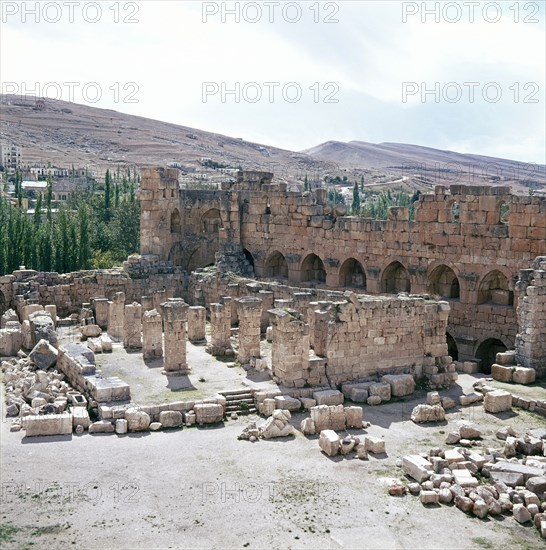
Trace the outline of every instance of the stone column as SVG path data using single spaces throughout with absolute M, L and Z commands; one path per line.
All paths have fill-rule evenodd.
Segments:
M 260 351 L 260 324 L 262 307 L 262 303 L 261 299 L 255 297 L 247 296 L 236 300 L 239 323 L 239 341 L 238 358 L 241 364 L 248 364 L 252 358 L 258 358 L 261 356 Z
M 307 317 L 307 321 L 309 325 L 310 343 L 310 347 L 314 349 L 314 344 L 315 322 L 315 312 L 319 307 L 319 302 L 310 302 L 308 308 Z
M 159 290 L 157 290 L 153 292 L 153 308 L 159 311 L 160 311 L 161 308 L 163 303 L 167 300 L 166 291 L 163 289 Z
M 201 306 L 190 306 L 188 310 L 188 340 L 193 343 L 202 342 L 206 341 L 205 329 L 206 327 L 206 309 Z
M 114 294 L 112 301 L 108 301 L 108 333 L 113 341 L 121 342 L 124 338 L 124 318 L 125 296 L 124 292 L 118 292 Z
M 144 312 L 142 319 L 143 333 L 143 355 L 144 359 L 151 359 L 159 357 L 162 357 L 163 353 L 162 344 L 163 346 L 162 333 L 162 319 L 160 314 L 154 309 Z
M 165 302 L 161 304 L 161 310 L 164 323 L 164 367 L 163 374 L 170 375 L 182 375 L 191 372 L 186 359 L 186 345 L 187 335 L 186 326 L 188 305 L 182 299 Z
M 206 350 L 213 355 L 217 356 L 231 355 L 233 352 L 231 345 L 231 305 L 232 299 L 229 297 L 224 297 L 222 303 L 214 303 L 210 304 L 211 341 Z
M 142 329 L 141 316 L 142 318 L 141 309 L 141 305 L 136 302 L 125 306 L 124 333 L 124 347 L 127 349 L 141 349 L 142 347 L 141 333 Z
M 273 304 L 274 296 L 272 291 L 260 290 L 258 296 L 262 301 L 261 329 L 262 333 L 264 333 L 269 325 L 270 321 L 269 315 L 268 311 L 273 308 Z
M 317 356 L 327 357 L 328 325 L 331 318 L 331 313 L 323 301 L 320 305 L 321 309 L 316 310 L 314 313 L 314 329 L 313 338 L 314 350 Z
M 144 315 L 145 312 L 150 311 L 154 309 L 153 297 L 151 296 L 142 296 L 141 298 L 142 314 Z
M 94 298 L 92 301 L 92 307 L 94 311 L 96 324 L 100 326 L 102 330 L 106 330 L 108 323 L 108 319 L 109 303 L 107 298 Z
M 269 311 L 272 328 L 272 368 L 273 376 L 282 384 L 288 387 L 302 387 L 308 382 L 309 374 L 309 326 L 304 322 L 301 314 L 295 310 L 289 309 L 274 309 Z

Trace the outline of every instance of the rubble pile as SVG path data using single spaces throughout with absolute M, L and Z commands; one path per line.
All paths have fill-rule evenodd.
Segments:
M 238 437 L 239 440 L 246 440 L 255 441 L 261 438 L 266 439 L 289 436 L 294 434 L 294 428 L 291 423 L 291 414 L 289 410 L 277 409 L 273 413 L 262 425 L 257 426 L 256 422 L 251 422 Z
M 454 503 L 457 508 L 482 519 L 511 513 L 516 521 L 523 524 L 531 521 L 546 539 L 546 429 L 532 430 L 518 437 L 511 427 L 500 429 L 495 436 L 505 444 L 501 449 L 491 448 L 478 449 L 482 444 L 480 431 L 471 425 L 465 424 L 456 432 L 449 433 L 446 442 L 458 446 L 447 449 L 433 448 L 426 454 L 404 456 L 399 464 L 405 475 L 414 480 L 407 485 L 407 491 L 420 498 L 421 503 L 436 505 Z M 406 487 L 401 487 L 400 482 L 396 482 L 389 487 L 390 495 L 403 496 L 406 492 Z
M 321 430 L 318 442 L 321 450 L 325 454 L 330 457 L 340 454 L 344 456 L 356 451 L 357 458 L 364 460 L 368 458 L 368 453 L 377 454 L 381 454 L 385 453 L 385 441 L 381 438 L 367 435 L 362 438 L 348 433 L 343 439 L 332 429 Z

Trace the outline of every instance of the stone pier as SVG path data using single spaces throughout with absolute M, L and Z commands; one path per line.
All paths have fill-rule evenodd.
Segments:
M 181 375 L 188 374 L 191 370 L 187 363 L 186 349 L 187 333 L 186 326 L 188 306 L 182 299 L 178 300 L 170 300 L 161 304 L 161 311 L 164 324 L 164 367 L 163 374 L 170 375 Z
M 229 296 L 222 299 L 223 303 L 214 303 L 210 304 L 211 343 L 206 350 L 213 355 L 218 356 L 231 355 L 233 352 L 231 345 L 231 304 L 232 300 Z
M 516 338 L 515 350 L 518 363 L 525 367 L 535 368 L 539 377 L 546 376 L 546 257 L 537 257 L 532 265 L 533 269 L 521 270 L 516 288 L 519 294 L 517 313 L 520 330 Z
M 163 353 L 162 328 L 162 319 L 160 314 L 154 309 L 144 312 L 142 319 L 143 333 L 143 355 L 144 359 L 152 359 L 162 357 Z
M 112 301 L 108 301 L 108 333 L 112 340 L 118 342 L 122 342 L 124 339 L 124 322 L 125 294 L 122 292 L 118 292 L 113 295 Z
M 145 312 L 155 309 L 157 310 L 154 305 L 153 297 L 151 296 L 142 296 L 141 300 L 142 312 L 143 316 Z
M 261 356 L 260 351 L 260 337 L 261 333 L 260 326 L 262 307 L 262 300 L 256 297 L 248 296 L 236 300 L 239 323 L 239 341 L 238 358 L 241 364 L 248 364 L 252 358 L 258 358 Z
M 94 310 L 95 322 L 101 329 L 106 330 L 108 325 L 109 303 L 108 298 L 94 298 L 92 301 L 92 309 Z
M 140 304 L 136 302 L 125 306 L 124 333 L 124 347 L 127 349 L 142 349 L 142 341 L 141 337 L 142 327 L 141 319 L 142 317 Z
M 272 291 L 260 290 L 258 296 L 262 301 L 261 329 L 262 333 L 264 333 L 269 325 L 270 321 L 269 315 L 268 311 L 273 308 L 274 300 L 274 295 Z
M 193 343 L 206 342 L 206 337 L 205 331 L 206 327 L 206 309 L 201 306 L 190 306 L 188 310 L 188 340 Z
M 273 309 L 269 311 L 272 330 L 272 368 L 273 376 L 282 384 L 288 387 L 302 387 L 307 383 L 309 376 L 309 326 L 304 322 L 303 317 L 298 311 L 291 309 Z

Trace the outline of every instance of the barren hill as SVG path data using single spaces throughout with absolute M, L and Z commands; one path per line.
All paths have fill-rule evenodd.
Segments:
M 91 167 L 103 175 L 107 168 L 176 164 L 188 180 L 213 183 L 229 176 L 220 169 L 256 169 L 274 172 L 276 179 L 291 182 L 302 182 L 306 175 L 312 181 L 322 181 L 325 176 L 345 178 L 348 185 L 364 176 L 366 185 L 373 189 L 392 187 L 427 190 L 438 184 L 464 183 L 477 184 L 508 184 L 523 194 L 530 189 L 546 189 L 546 167 L 474 155 L 466 155 L 413 145 L 386 143 L 376 145 L 357 141 L 346 143 L 331 141 L 302 152 L 295 152 L 183 126 L 95 107 L 49 99 L 38 102 L 32 97 L 0 95 L 0 140 L 22 146 L 23 164 L 50 163 L 60 166 Z

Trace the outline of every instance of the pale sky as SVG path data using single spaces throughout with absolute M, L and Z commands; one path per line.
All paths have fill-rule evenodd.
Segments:
M 409 143 L 546 164 L 545 57 L 546 47 L 545 0 L 485 2 L 314 1 L 228 2 L 156 1 L 33 1 L 13 2 L 1 0 L 0 79 L 2 93 L 34 93 L 139 115 L 289 149 L 302 150 L 328 140 Z

